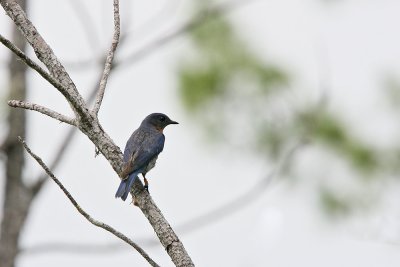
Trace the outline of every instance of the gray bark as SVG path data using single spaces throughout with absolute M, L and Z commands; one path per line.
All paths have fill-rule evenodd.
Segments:
M 22 174 L 24 163 L 24 159 L 23 148 L 21 144 L 16 138 L 16 136 L 25 136 L 26 128 L 26 121 L 25 110 L 21 109 L 9 109 L 8 118 L 8 124 L 9 128 L 7 136 L 2 145 L 2 151 L 6 157 L 5 170 L 5 183 L 3 205 L 3 219 L 1 223 L 0 236 L 0 263 L 1 267 L 13 267 L 18 253 L 18 248 L 19 238 L 28 214 L 32 197 L 32 191 L 24 185 Z M 25 99 L 26 95 L 26 72 L 27 66 L 16 57 L 12 55 L 9 62 L 9 92 L 8 94 L 10 99 Z M 12 42 L 24 51 L 26 47 L 26 43 L 25 39 L 20 33 L 16 27 L 13 27 L 12 38 Z M 26 0 L 19 0 L 20 5 L 25 8 L 26 4 Z
M 25 13 L 17 3 L 11 0 L 0 0 L 1 5 L 20 30 L 34 50 L 39 60 L 46 66 L 50 73 L 62 86 L 55 87 L 59 92 L 63 94 L 73 110 L 75 114 L 77 127 L 94 143 L 96 147 L 108 161 L 117 174 L 121 172 L 122 160 L 122 153 L 119 147 L 115 145 L 112 139 L 105 133 L 98 120 L 96 112 L 91 112 L 65 69 L 55 55 L 50 47 L 45 41 L 33 25 L 28 19 Z M 132 192 L 136 199 L 140 208 L 152 226 L 162 244 L 173 262 L 176 266 L 194 266 L 193 262 L 179 239 L 146 190 L 144 190 L 141 182 L 137 179 Z M 18 135 L 17 133 L 14 138 Z

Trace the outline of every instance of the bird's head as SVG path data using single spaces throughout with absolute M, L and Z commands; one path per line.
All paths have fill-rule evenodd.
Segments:
M 171 120 L 167 115 L 160 113 L 153 113 L 149 115 L 143 120 L 142 124 L 149 125 L 155 127 L 157 130 L 162 131 L 167 125 L 174 124 L 178 124 L 178 122 Z

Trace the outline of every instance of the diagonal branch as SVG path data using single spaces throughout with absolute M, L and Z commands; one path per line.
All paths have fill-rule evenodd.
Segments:
M 66 123 L 71 125 L 76 126 L 76 123 L 74 119 L 52 110 L 46 107 L 37 104 L 19 100 L 10 100 L 7 102 L 9 106 L 16 108 L 21 108 L 36 111 L 55 119 Z
M 21 32 L 33 49 L 38 59 L 46 66 L 50 73 L 62 86 L 65 90 L 60 90 L 60 88 L 56 87 L 64 96 L 68 101 L 75 113 L 84 118 L 88 117 L 86 105 L 85 101 L 79 93 L 74 83 L 65 69 L 54 53 L 50 46 L 46 42 L 29 19 L 28 19 L 26 14 L 19 4 L 14 0 L 0 0 L 0 4 Z
M 79 205 L 69 192 L 58 179 L 50 170 L 42 160 L 40 157 L 33 153 L 24 140 L 20 137 L 17 138 L 21 142 L 25 149 L 37 162 L 59 187 L 67 197 L 80 214 L 86 218 L 92 224 L 109 232 L 130 245 L 136 250 L 148 261 L 151 266 L 158 266 L 142 248 L 130 239 L 123 234 L 112 227 L 102 222 L 98 221 L 93 218 L 85 211 Z
M 241 211 L 256 201 L 260 199 L 285 168 L 291 164 L 292 160 L 299 149 L 308 144 L 305 139 L 302 138 L 296 143 L 285 153 L 276 166 L 268 175 L 261 179 L 248 190 L 247 191 L 228 202 L 217 206 L 213 209 L 188 220 L 176 226 L 176 229 L 182 234 L 188 234 L 200 229 L 214 224 L 232 215 Z M 57 253 L 61 252 L 74 253 L 103 253 L 107 248 L 111 248 L 106 252 L 115 252 L 126 249 L 117 243 L 101 244 L 96 243 L 81 245 L 82 244 L 59 242 L 54 242 L 52 243 L 44 243 L 28 248 L 24 248 L 22 252 L 31 254 L 36 254 L 53 252 Z M 158 244 L 151 238 L 142 238 L 141 243 L 149 247 Z M 76 249 L 77 245 L 81 249 Z
M 119 42 L 120 34 L 120 23 L 119 4 L 119 0 L 114 0 L 114 33 L 112 43 L 106 59 L 105 65 L 101 79 L 99 88 L 93 110 L 93 113 L 97 116 L 104 96 L 105 88 L 107 84 L 108 78 L 110 74 L 115 52 Z
M 116 173 L 120 173 L 122 164 L 122 153 L 120 149 L 103 129 L 98 120 L 96 115 L 90 112 L 87 107 L 85 102 L 71 79 L 65 69 L 61 64 L 50 47 L 38 32 L 34 26 L 28 19 L 25 13 L 19 5 L 14 0 L 0 0 L 1 5 L 16 25 L 33 48 L 37 56 L 47 67 L 51 75 L 63 85 L 66 90 L 63 94 L 75 113 L 76 117 L 77 127 L 83 133 L 94 143 L 96 147 L 107 160 Z M 138 201 L 139 207 L 146 217 L 156 233 L 161 243 L 175 265 L 179 267 L 185 267 L 194 266 L 192 261 L 184 246 L 147 191 L 143 190 L 143 186 L 139 180 L 136 180 L 132 193 Z
M 164 35 L 157 37 L 156 38 L 137 50 L 132 52 L 128 55 L 124 56 L 124 58 L 113 62 L 113 69 L 134 64 L 152 54 L 156 52 L 161 48 L 167 45 L 179 37 L 207 22 L 211 18 L 227 13 L 245 4 L 250 4 L 256 0 L 229 0 L 222 3 L 216 4 L 205 9 L 181 25 L 178 26 L 174 29 Z M 82 70 L 89 69 L 103 62 L 101 58 L 95 57 L 76 62 L 72 62 L 67 65 L 74 70 Z

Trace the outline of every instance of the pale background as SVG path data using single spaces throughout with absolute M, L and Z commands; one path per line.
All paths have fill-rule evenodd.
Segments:
M 395 118 L 388 117 L 379 84 L 382 73 L 400 69 L 400 41 L 398 29 L 400 22 L 400 1 L 344 0 L 340 1 L 294 0 L 259 0 L 243 6 L 228 15 L 254 49 L 264 56 L 281 63 L 294 74 L 297 86 L 308 91 L 307 97 L 316 99 L 320 96 L 319 85 L 322 52 L 325 66 L 329 66 L 329 95 L 331 106 L 344 116 L 365 139 L 388 143 L 399 134 L 392 129 Z M 393 186 L 387 194 L 385 204 L 373 214 L 363 215 L 351 220 L 330 222 L 322 216 L 315 203 L 307 180 L 295 188 L 284 183 L 274 183 L 263 197 L 250 206 L 229 217 L 191 233 L 178 234 L 196 265 L 201 266 L 360 266 L 366 267 L 399 266 L 400 217 L 399 186 Z M 155 169 L 149 173 L 151 194 L 170 223 L 174 226 L 234 198 L 264 177 L 275 167 L 258 159 L 218 147 L 208 146 L 180 105 L 177 95 L 174 71 L 183 49 L 187 44 L 184 36 L 133 65 L 119 70 L 110 78 L 100 115 L 102 126 L 122 149 L 128 137 L 146 115 L 152 112 L 164 112 L 181 125 L 166 128 L 166 144 Z M 94 158 L 94 147 L 84 135 L 78 134 L 60 168 L 55 172 L 83 208 L 94 217 L 111 225 L 140 243 L 143 238 L 156 237 L 140 210 L 113 198 L 119 180 L 103 157 Z M 99 41 L 97 47 L 90 47 L 74 10 L 67 0 L 35 0 L 30 3 L 30 18 L 63 62 L 71 62 L 91 58 L 94 51 L 98 56 L 109 47 L 112 31 L 112 1 L 83 1 L 96 25 Z M 94 227 L 79 215 L 54 183 L 49 182 L 35 203 L 22 237 L 24 248 L 50 242 L 92 243 L 103 244 L 119 242 L 110 234 Z M 122 29 L 128 19 L 133 26 L 130 39 L 132 46 L 119 52 L 119 57 L 174 28 L 187 18 L 190 5 L 188 1 L 149 0 L 145 1 L 121 1 Z M 66 253 L 23 255 L 19 258 L 18 266 L 98 266 L 123 265 L 146 266 L 146 262 L 123 243 L 126 248 L 114 253 L 70 254 Z M 33 112 L 29 112 L 28 145 L 48 163 L 53 156 L 54 147 L 59 142 L 68 126 Z M 62 96 L 35 73 L 30 71 L 28 100 L 71 114 Z M 99 71 L 97 66 L 89 70 L 70 70 L 71 76 L 83 94 L 91 89 Z M 299 163 L 308 166 L 302 170 L 311 173 L 321 170 L 320 166 L 335 164 L 316 157 L 316 153 L 305 148 L 298 153 Z M 161 266 L 173 266 L 161 245 L 152 246 L 142 245 Z M 0 20 L 0 33 L 10 37 L 10 20 L 2 13 Z M 35 176 L 42 171 L 32 159 L 27 159 L 27 176 Z M 0 71 L 0 88 L 5 87 L 7 70 L 3 62 Z M 0 61 L 5 62 L 8 58 L 8 50 L 0 48 Z M 2 98 L 1 115 L 7 109 Z

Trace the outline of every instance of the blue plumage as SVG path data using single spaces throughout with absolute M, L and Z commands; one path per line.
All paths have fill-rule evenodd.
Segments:
M 143 121 L 138 129 L 133 132 L 125 147 L 123 161 L 124 159 L 124 164 L 122 172 L 120 176 L 123 178 L 115 195 L 116 198 L 122 197 L 120 198 L 125 201 L 138 174 L 142 173 L 145 183 L 145 187 L 148 188 L 148 183 L 146 177 L 146 173 L 154 167 L 158 156 L 162 151 L 164 146 L 165 138 L 163 130 L 168 124 L 179 124 L 176 122 L 171 120 L 165 114 L 159 113 L 154 113 L 147 116 Z
M 137 176 L 139 173 L 139 171 L 129 174 L 127 179 L 122 180 L 115 195 L 116 198 L 121 197 L 121 199 L 125 201 L 130 191 L 129 189 L 132 187 L 133 183 L 137 177 Z

